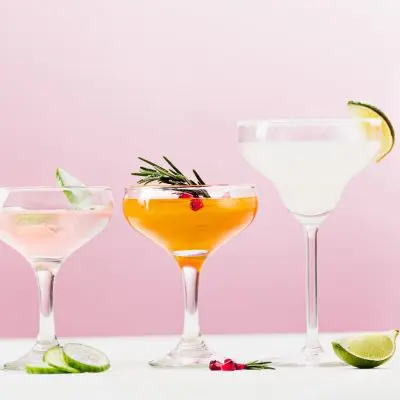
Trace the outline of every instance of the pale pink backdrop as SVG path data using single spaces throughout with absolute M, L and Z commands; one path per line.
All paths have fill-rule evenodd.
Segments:
M 345 102 L 350 98 L 376 103 L 389 113 L 398 128 L 400 119 L 399 0 L 216 1 L 158 0 L 82 0 L 60 1 L 0 0 L 0 185 L 53 185 L 55 167 L 62 166 L 87 183 L 111 185 L 115 196 L 114 218 L 106 231 L 71 257 L 58 276 L 56 299 L 56 316 L 59 335 L 124 335 L 180 332 L 181 327 L 182 299 L 179 271 L 165 252 L 131 230 L 124 220 L 120 207 L 124 185 L 136 183 L 129 173 L 137 168 L 137 155 L 157 160 L 166 154 L 184 169 L 195 167 L 210 182 L 254 182 L 259 188 L 260 212 L 252 227 L 221 249 L 205 267 L 201 287 L 201 322 L 205 333 L 264 332 L 295 332 L 304 330 L 304 253 L 301 227 L 285 210 L 272 185 L 246 164 L 237 150 L 235 122 L 240 118 L 303 116 L 345 116 Z M 320 230 L 320 329 L 333 331 L 393 328 L 400 325 L 400 164 L 399 147 L 380 165 L 373 165 L 349 185 L 338 209 Z M 0 337 L 35 335 L 37 327 L 36 286 L 34 276 L 27 264 L 15 251 L 0 245 Z

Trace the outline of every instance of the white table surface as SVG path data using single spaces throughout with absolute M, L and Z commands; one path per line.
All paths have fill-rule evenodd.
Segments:
M 111 359 L 112 367 L 108 372 L 97 374 L 65 375 L 29 375 L 24 373 L 0 371 L 0 400 L 45 400 L 49 399 L 62 400 L 96 400 L 101 399 L 126 400 L 168 399 L 172 400 L 213 399 L 252 399 L 282 400 L 293 399 L 317 400 L 334 399 L 375 399 L 400 399 L 400 353 L 384 366 L 371 370 L 359 370 L 351 367 L 329 368 L 280 368 L 275 371 L 259 371 L 213 372 L 206 369 L 156 369 L 147 365 L 147 361 L 168 351 L 177 342 L 177 337 L 102 338 L 67 339 L 62 342 L 76 341 L 92 345 L 104 351 Z M 205 336 L 209 344 L 216 350 L 233 358 L 255 359 L 264 356 L 280 355 L 297 351 L 303 344 L 303 335 L 243 335 L 241 336 Z M 1 340 L 0 345 L 0 362 L 10 361 L 28 350 L 32 342 L 27 340 Z M 329 341 L 339 335 L 322 335 L 321 340 L 326 350 L 330 351 Z

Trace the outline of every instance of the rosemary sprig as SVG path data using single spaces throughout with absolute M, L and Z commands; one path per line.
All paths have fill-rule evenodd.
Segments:
M 167 169 L 153 162 L 141 157 L 137 157 L 148 166 L 140 166 L 139 171 L 131 173 L 131 175 L 140 177 L 137 183 L 145 185 L 155 182 L 161 184 L 176 186 L 201 186 L 205 185 L 205 181 L 200 176 L 196 170 L 192 170 L 197 182 L 185 176 L 167 157 L 163 156 L 163 158 L 168 165 Z M 210 196 L 206 190 L 202 189 L 196 189 L 192 188 L 188 189 L 178 188 L 170 188 L 173 190 L 179 192 L 191 193 L 195 197 L 205 197 L 209 198 Z
M 268 365 L 272 362 L 265 361 L 261 361 L 255 360 L 256 361 L 249 362 L 245 364 L 245 368 L 243 369 L 252 370 L 259 370 L 268 369 L 272 370 L 276 369 Z

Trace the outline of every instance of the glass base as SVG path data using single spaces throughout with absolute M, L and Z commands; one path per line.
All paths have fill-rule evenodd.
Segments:
M 174 350 L 173 350 L 164 357 L 159 359 L 150 361 L 149 364 L 154 367 L 163 367 L 167 368 L 172 367 L 208 367 L 210 361 L 218 357 L 210 350 L 208 348 L 201 337 L 198 337 L 193 339 L 186 339 L 182 338 Z
M 14 361 L 5 363 L 2 369 L 12 371 L 25 371 L 25 364 L 39 363 L 43 362 L 43 357 L 46 351 L 53 347 L 60 345 L 57 339 L 52 341 L 47 341 L 37 342 L 33 348 L 24 356 Z
M 321 347 L 313 349 L 307 349 L 303 348 L 302 352 L 295 354 L 281 357 L 271 358 L 267 360 L 272 362 L 270 366 L 283 367 L 290 367 L 294 368 L 301 367 L 309 367 L 313 368 L 318 367 L 318 368 L 323 367 L 328 368 L 333 367 L 335 368 L 345 366 L 345 363 L 341 362 L 334 354 L 326 354 Z

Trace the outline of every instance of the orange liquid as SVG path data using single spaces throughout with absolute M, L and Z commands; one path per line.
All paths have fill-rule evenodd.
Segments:
M 148 200 L 132 199 L 126 199 L 123 206 L 125 216 L 131 226 L 166 249 L 173 254 L 180 267 L 189 266 L 200 270 L 206 258 L 210 253 L 250 224 L 255 216 L 258 204 L 256 197 L 245 197 L 243 198 L 222 198 L 214 199 L 206 198 L 202 199 L 204 207 L 196 211 L 191 209 L 191 199 L 152 199 Z M 187 251 L 193 252 L 188 256 Z

